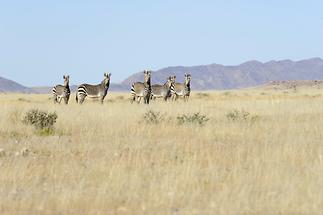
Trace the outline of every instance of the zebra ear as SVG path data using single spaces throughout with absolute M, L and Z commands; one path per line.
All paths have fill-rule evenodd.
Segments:
M 104 76 L 107 77 L 107 73 L 104 73 Z
M 111 77 L 111 73 L 109 73 L 108 76 Z
M 63 75 L 63 79 L 65 79 L 65 75 Z

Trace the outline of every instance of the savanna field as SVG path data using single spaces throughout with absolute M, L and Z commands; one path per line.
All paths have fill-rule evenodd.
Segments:
M 103 105 L 88 98 L 82 106 L 75 103 L 75 94 L 72 94 L 69 105 L 53 105 L 50 95 L 0 94 L 0 214 L 322 214 L 323 208 L 323 91 L 319 89 L 273 90 L 250 89 L 233 91 L 195 92 L 191 95 L 189 102 L 178 101 L 166 103 L 160 100 L 153 102 L 148 106 L 143 104 L 129 104 L 130 93 L 109 93 Z M 58 119 L 52 131 L 40 131 L 22 121 L 27 113 L 31 109 L 57 113 Z

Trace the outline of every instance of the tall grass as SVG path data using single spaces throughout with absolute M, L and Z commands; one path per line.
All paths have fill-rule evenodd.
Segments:
M 208 92 L 208 96 L 193 95 L 189 102 L 152 102 L 149 106 L 130 104 L 127 94 L 110 93 L 104 105 L 88 100 L 81 107 L 72 101 L 70 105 L 53 105 L 46 95 L 24 95 L 14 94 L 0 95 L 0 149 L 5 152 L 0 158 L 0 214 L 321 214 L 323 207 L 323 110 L 323 97 L 317 95 L 322 91 L 297 91 L 297 93 L 269 92 L 263 93 L 255 91 Z M 39 109 L 57 113 L 58 117 L 55 127 L 55 133 L 49 136 L 36 136 L 33 127 L 21 123 L 24 115 L 29 109 Z M 184 114 L 188 116 L 196 113 L 203 113 L 209 120 L 204 126 L 193 125 L 183 127 L 177 123 L 176 118 Z M 151 110 L 167 115 L 171 120 L 165 120 L 158 123 L 143 123 L 145 114 Z M 227 114 L 237 111 L 245 111 L 258 118 L 251 123 L 247 120 L 228 120 Z

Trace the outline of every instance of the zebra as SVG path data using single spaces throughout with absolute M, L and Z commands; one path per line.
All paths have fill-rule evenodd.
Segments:
M 144 102 L 145 104 L 149 104 L 150 99 L 151 95 L 151 71 L 149 70 L 144 70 L 144 83 L 140 82 L 136 82 L 132 84 L 131 91 L 132 96 L 131 101 L 132 104 L 136 99 L 139 104 L 142 98 L 144 98 Z
M 54 105 L 55 103 L 59 103 L 60 104 L 62 99 L 64 99 L 65 104 L 68 104 L 70 96 L 70 92 L 69 81 L 70 76 L 68 75 L 64 75 L 63 77 L 64 81 L 64 85 L 58 85 L 54 86 L 52 90 L 53 96 Z
M 184 98 L 184 101 L 188 101 L 190 95 L 191 89 L 190 85 L 191 79 L 191 75 L 185 73 L 185 78 L 184 83 L 175 83 L 173 88 L 171 88 L 172 99 L 175 100 L 180 96 Z
M 172 76 L 170 76 L 169 78 L 168 76 L 166 83 L 164 85 L 156 84 L 152 85 L 151 99 L 162 98 L 166 101 L 167 101 L 167 98 L 170 97 L 171 93 L 171 89 L 173 86 L 174 81 Z
M 103 103 L 103 101 L 107 94 L 109 88 L 110 82 L 111 73 L 107 74 L 108 73 L 104 73 L 104 80 L 99 84 L 98 85 L 82 84 L 78 87 L 76 94 L 76 102 L 82 104 L 87 96 L 91 98 L 99 98 L 101 102 L 102 105 Z

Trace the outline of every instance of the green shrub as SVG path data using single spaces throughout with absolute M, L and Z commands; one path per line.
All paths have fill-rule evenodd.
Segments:
M 253 115 L 246 111 L 242 110 L 241 111 L 237 110 L 234 110 L 226 114 L 227 119 L 231 121 L 254 121 L 258 119 L 260 117 L 257 115 Z
M 54 113 L 48 113 L 44 111 L 41 111 L 36 109 L 32 109 L 26 113 L 24 118 L 23 121 L 24 124 L 32 125 L 38 130 L 42 130 L 46 133 L 51 133 L 53 130 L 54 125 L 56 122 L 58 116 L 57 115 L 54 111 Z
M 205 125 L 208 120 L 209 120 L 206 115 L 202 115 L 198 112 L 199 113 L 194 113 L 190 115 L 188 115 L 184 114 L 177 117 L 177 121 L 179 125 L 188 124 L 193 124 L 202 126 Z
M 149 124 L 158 124 L 164 121 L 165 119 L 165 115 L 160 113 L 161 112 L 152 111 L 154 110 L 150 110 L 146 112 L 143 116 L 144 121 Z

